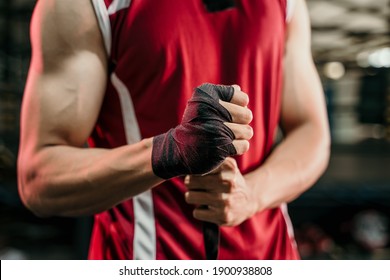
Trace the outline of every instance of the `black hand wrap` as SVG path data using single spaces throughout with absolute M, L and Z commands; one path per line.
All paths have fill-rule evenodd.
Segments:
M 228 127 L 224 125 L 224 122 L 232 122 L 232 118 L 229 112 L 219 103 L 219 99 L 229 102 L 233 98 L 234 88 L 231 86 L 225 86 L 208 84 L 204 84 L 196 88 L 191 99 L 189 100 L 180 125 L 164 134 L 154 137 L 153 141 L 152 160 L 152 165 L 154 173 L 161 178 L 167 179 L 182 175 L 193 174 L 204 174 L 211 171 L 219 166 L 223 162 L 226 157 L 236 155 L 236 149 L 232 143 L 234 139 L 234 134 Z

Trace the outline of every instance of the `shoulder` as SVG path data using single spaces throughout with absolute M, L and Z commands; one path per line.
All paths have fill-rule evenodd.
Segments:
M 96 17 L 90 0 L 41 0 L 38 1 L 33 14 L 31 22 L 31 41 L 33 48 L 33 54 L 39 54 L 44 62 L 50 63 L 51 58 L 65 57 L 75 53 L 76 51 L 90 48 L 93 45 L 97 45 L 101 43 L 101 36 Z
M 64 42 L 71 40 L 82 39 L 93 34 L 96 29 L 97 25 L 96 17 L 90 0 L 69 0 L 65 1 L 61 0 L 41 0 L 37 2 L 32 19 L 31 31 L 44 31 L 38 33 L 43 33 L 49 36 L 52 36 L 58 39 L 62 39 Z
M 286 0 L 286 22 L 288 23 L 290 22 L 292 17 L 294 13 L 295 3 L 298 0 Z
M 288 15 L 287 38 L 288 43 L 294 42 L 298 45 L 308 47 L 310 47 L 311 28 L 310 23 L 310 19 L 308 10 L 307 5 L 305 0 L 288 0 L 291 4 L 290 11 Z

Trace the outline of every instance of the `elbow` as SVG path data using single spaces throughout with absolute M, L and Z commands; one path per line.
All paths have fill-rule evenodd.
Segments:
M 73 217 L 87 215 L 91 215 L 108 209 L 97 209 L 102 211 L 94 212 L 88 208 L 77 208 L 69 207 L 70 204 L 68 199 L 64 200 L 62 196 L 52 192 L 52 190 L 56 188 L 53 184 L 48 182 L 47 180 L 43 180 L 35 169 L 35 173 L 32 169 L 27 172 L 18 172 L 18 190 L 20 199 L 24 206 L 36 216 L 41 218 L 60 217 Z
M 39 195 L 35 194 L 31 191 L 27 191 L 25 190 L 29 188 L 28 187 L 19 185 L 19 194 L 22 202 L 24 206 L 36 216 L 42 218 L 48 218 L 54 215 L 48 211 L 47 210 L 40 202 Z
M 47 211 L 37 203 L 37 200 L 32 196 L 25 193 L 20 193 L 20 197 L 23 204 L 26 208 L 36 216 L 40 218 L 48 218 L 54 215 L 52 215 L 52 214 Z
M 322 146 L 323 146 L 324 154 L 324 160 L 326 167 L 328 166 L 330 158 L 331 152 L 331 135 L 329 127 L 327 126 L 325 131 L 324 134 Z
M 320 175 L 322 175 L 326 170 L 329 164 L 331 153 L 331 138 L 329 128 L 325 128 L 322 132 L 323 133 L 319 133 L 320 136 L 318 142 L 318 151 L 320 164 Z
M 22 172 L 18 172 L 18 190 L 21 201 L 26 208 L 38 217 L 43 218 L 47 218 L 52 216 L 55 214 L 50 212 L 48 208 L 49 207 L 45 207 L 43 201 L 44 201 L 42 192 L 39 190 L 44 188 L 44 186 L 40 186 L 37 182 L 36 176 L 32 175 L 25 174 Z

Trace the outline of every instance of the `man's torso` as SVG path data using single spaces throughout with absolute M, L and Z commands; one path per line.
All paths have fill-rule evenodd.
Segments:
M 196 86 L 205 82 L 220 84 L 239 84 L 243 90 L 249 94 L 251 109 L 254 115 L 252 125 L 254 132 L 249 152 L 236 158 L 240 169 L 244 174 L 260 166 L 271 150 L 279 119 L 282 85 L 282 76 L 286 18 L 286 0 L 237 0 L 234 8 L 212 13 L 208 12 L 202 1 L 144 0 L 93 0 L 110 59 L 110 78 L 99 118 L 90 140 L 90 146 L 112 148 L 128 144 L 163 133 L 180 123 L 187 102 Z M 181 178 L 175 178 L 106 212 L 96 215 L 94 231 L 91 243 L 90 258 L 139 259 L 204 259 L 201 223 L 192 217 L 193 206 L 184 202 L 185 188 Z M 285 259 L 298 258 L 289 226 L 289 219 L 284 206 L 257 214 L 239 226 L 232 228 L 222 228 L 219 258 L 224 259 Z

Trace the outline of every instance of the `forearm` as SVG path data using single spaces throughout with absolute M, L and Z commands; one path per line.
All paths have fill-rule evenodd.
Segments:
M 163 181 L 152 173 L 151 158 L 152 143 L 151 138 L 134 144 L 110 150 L 93 148 L 89 149 L 66 146 L 52 146 L 43 148 L 31 156 L 25 157 L 21 156 L 19 160 L 19 186 L 21 196 L 24 202 L 32 211 L 41 216 L 59 215 L 65 216 L 89 215 L 106 210 L 127 199 L 140 194 Z
M 314 184 L 324 171 L 327 165 L 330 152 L 329 136 L 327 130 L 311 123 L 306 123 L 293 130 L 277 148 L 273 152 L 262 166 L 245 176 L 246 181 L 253 187 L 258 199 L 258 210 L 261 211 L 265 209 L 276 207 L 285 202 L 289 202 L 296 198 Z

